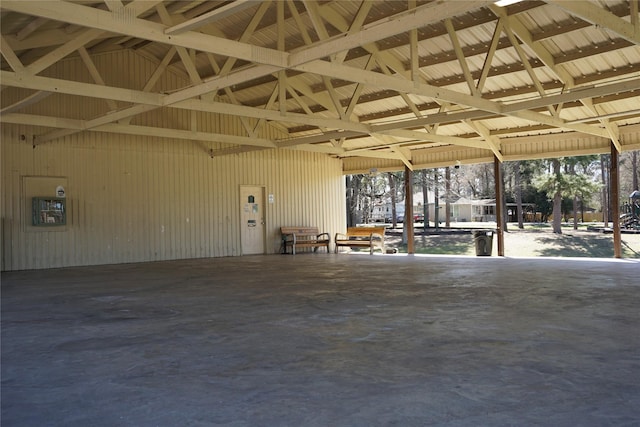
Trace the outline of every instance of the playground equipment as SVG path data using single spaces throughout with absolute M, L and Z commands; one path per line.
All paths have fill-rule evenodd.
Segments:
M 620 221 L 620 227 L 627 229 L 640 229 L 640 191 L 635 189 L 629 196 L 629 202 L 625 203 L 621 208 Z

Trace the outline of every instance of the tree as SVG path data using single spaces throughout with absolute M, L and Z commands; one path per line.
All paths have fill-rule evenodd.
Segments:
M 552 224 L 553 232 L 557 234 L 561 234 L 562 211 L 561 207 L 562 197 L 562 188 L 565 186 L 564 177 L 561 171 L 561 164 L 559 159 L 552 159 L 551 162 L 552 172 L 541 176 L 536 182 L 536 185 L 542 190 L 546 192 L 548 198 L 553 201 L 552 216 Z
M 452 197 L 451 194 L 451 172 L 449 167 L 446 167 L 445 170 L 445 227 L 450 228 L 451 206 Z
M 604 226 L 607 227 L 608 225 L 610 215 L 609 214 L 609 203 L 610 195 L 609 188 L 609 175 L 610 159 L 610 155 L 602 154 L 600 157 L 601 172 L 602 184 L 602 206 L 603 218 Z
M 346 192 L 347 226 L 355 226 L 358 221 L 357 213 L 360 195 L 360 182 L 362 178 L 362 175 L 348 175 L 346 178 Z
M 621 195 L 628 196 L 635 190 L 639 190 L 640 170 L 638 157 L 639 150 L 621 153 L 620 158 L 620 189 Z
M 389 186 L 389 194 L 391 202 L 392 216 L 392 226 L 394 229 L 397 225 L 397 203 L 404 201 L 404 185 L 398 185 L 399 182 L 403 182 L 404 172 L 389 172 L 387 174 Z
M 422 169 L 420 175 L 416 174 L 416 179 L 418 179 L 421 186 L 423 197 L 423 214 L 424 220 L 423 225 L 423 229 L 427 229 L 429 226 L 429 210 L 428 187 L 428 169 Z
M 557 234 L 563 233 L 561 229 L 562 213 L 561 205 L 562 201 L 562 188 L 564 185 L 564 178 L 561 173 L 561 165 L 559 159 L 553 159 L 552 161 L 553 173 L 549 188 L 549 193 L 552 195 L 553 205 L 552 219 L 553 218 L 552 224 L 553 232 Z
M 522 187 L 520 171 L 520 161 L 515 161 L 513 167 L 513 171 L 515 179 L 514 185 L 515 189 L 516 212 L 518 224 L 518 229 L 524 229 L 523 219 L 522 196 Z
M 369 174 L 358 174 L 347 176 L 346 181 L 347 219 L 348 226 L 353 226 L 362 222 L 366 223 L 370 222 L 373 208 L 375 202 L 381 200 L 386 190 L 387 186 L 386 180 L 381 178 L 374 173 Z
M 552 172 L 542 175 L 535 183 L 538 188 L 546 193 L 548 198 L 553 200 L 552 216 L 553 232 L 558 234 L 562 234 L 561 227 L 563 210 L 562 207 L 563 198 L 569 198 L 574 199 L 578 196 L 583 198 L 598 190 L 598 186 L 585 174 L 576 174 L 575 165 L 592 163 L 590 158 L 574 157 L 572 158 L 559 158 L 551 160 Z M 574 215 L 576 215 L 575 208 Z
M 632 159 L 631 157 L 632 171 L 632 188 L 633 190 L 637 190 L 639 189 L 638 184 L 639 179 L 639 175 L 638 170 L 639 172 L 638 163 L 638 157 L 637 155 L 638 151 L 634 151 L 631 153 Z

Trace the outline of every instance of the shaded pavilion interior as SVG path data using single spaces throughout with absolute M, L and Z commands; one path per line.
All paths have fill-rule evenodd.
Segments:
M 9 425 L 458 425 L 635 425 L 639 420 L 638 263 L 631 260 L 577 260 L 302 254 L 295 257 L 255 256 L 9 272 L 2 274 L 2 420 Z M 295 2 L 209 1 L 1 1 L 1 125 L 31 126 L 35 131 L 25 143 L 40 147 L 86 131 L 202 142 L 202 155 L 216 158 L 264 150 L 303 150 L 342 159 L 344 174 L 405 170 L 488 162 L 619 152 L 640 149 L 640 24 L 637 1 L 526 1 L 501 8 L 492 1 Z M 122 49 L 157 63 L 158 76 L 170 68 L 188 83 L 165 90 L 155 90 L 153 81 L 133 82 L 125 74 L 104 77 L 91 58 Z M 173 109 L 251 119 L 240 128 L 217 133 L 165 123 L 148 126 L 145 113 Z M 63 117 L 55 110 L 37 114 L 39 105 L 68 96 L 101 101 L 102 111 Z M 80 58 L 87 68 L 83 75 L 51 76 L 47 72 L 70 56 Z M 255 123 L 278 130 L 280 138 L 257 138 Z

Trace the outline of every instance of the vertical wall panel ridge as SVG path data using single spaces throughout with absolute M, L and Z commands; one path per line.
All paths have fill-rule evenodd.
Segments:
M 239 189 L 241 185 L 263 186 L 265 195 L 274 195 L 274 203 L 266 203 L 266 252 L 273 253 L 279 249 L 279 227 L 285 225 L 314 225 L 332 234 L 345 228 L 344 189 L 341 161 L 322 154 L 282 149 L 259 150 L 211 158 L 208 150 L 232 146 L 228 144 L 84 131 L 32 148 L 29 142 L 32 136 L 44 134 L 53 129 L 35 126 L 22 126 L 0 123 L 0 153 L 2 166 L 1 245 L 2 270 L 13 270 L 165 260 L 183 258 L 236 256 L 241 254 Z M 22 181 L 25 176 L 42 177 L 64 177 L 68 183 L 67 198 L 69 221 L 64 231 L 49 229 L 27 230 L 31 217 L 22 193 Z M 198 112 L 193 120 L 188 110 L 162 108 L 133 118 L 132 124 L 190 129 L 195 125 L 198 131 L 231 133 L 246 136 L 246 132 L 239 118 Z M 154 71 L 156 64 L 130 51 L 123 50 L 94 56 L 94 62 L 108 84 L 140 90 Z M 25 109 L 24 113 L 91 119 L 105 114 L 109 108 L 105 101 L 89 101 L 82 97 L 55 94 Z M 53 77 L 65 74 L 82 81 L 92 82 L 91 76 L 78 58 L 60 61 L 44 73 Z M 155 89 L 173 90 L 186 84 L 183 76 L 168 71 L 158 81 Z M 283 136 L 280 130 L 267 124 L 259 129 L 259 137 L 275 139 Z M 3 93 L 3 101 L 19 100 L 29 93 L 8 87 Z M 129 74 L 111 71 L 129 69 Z M 254 127 L 258 120 L 250 119 Z
M 204 257 L 236 256 L 241 254 L 239 189 L 242 184 L 264 186 L 265 195 L 274 195 L 274 204 L 266 203 L 266 245 L 268 253 L 276 253 L 279 247 L 279 227 L 285 225 L 315 225 L 332 234 L 344 228 L 344 187 L 340 161 L 323 155 L 292 150 L 265 150 L 210 159 L 199 144 L 176 140 L 160 146 L 152 138 L 87 132 L 66 139 L 60 143 L 45 144 L 34 149 L 20 140 L 19 135 L 29 128 L 2 124 L 2 270 L 13 270 Z M 64 231 L 25 231 L 25 225 L 30 219 L 30 213 L 19 207 L 23 205 L 20 180 L 25 176 L 56 176 L 68 179 L 67 199 L 70 222 Z

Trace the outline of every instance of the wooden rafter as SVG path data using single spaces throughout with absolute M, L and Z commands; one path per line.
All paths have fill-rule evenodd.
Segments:
M 444 22 L 448 32 L 455 51 L 458 62 L 461 68 L 471 95 L 476 96 L 478 95 L 476 85 L 474 81 L 465 56 L 463 52 L 455 30 L 452 23 L 451 19 L 445 19 Z
M 623 113 L 612 102 L 637 99 L 639 64 L 627 63 L 594 75 L 579 76 L 571 63 L 604 52 L 637 47 L 638 22 L 636 1 L 610 7 L 591 3 L 584 8 L 574 1 L 563 9 L 577 18 L 572 28 L 586 28 L 584 22 L 596 9 L 607 12 L 597 25 L 613 37 L 588 46 L 553 54 L 541 33 L 564 33 L 546 26 L 534 34 L 529 19 L 519 16 L 535 8 L 554 9 L 540 1 L 508 9 L 495 7 L 491 1 L 420 2 L 408 0 L 398 7 L 367 2 L 351 3 L 307 1 L 304 5 L 293 0 L 253 3 L 236 0 L 214 10 L 212 3 L 105 0 L 101 3 L 43 1 L 42 7 L 26 2 L 3 0 L 2 10 L 28 14 L 27 25 L 2 36 L 4 67 L 0 75 L 3 85 L 37 91 L 0 110 L 3 120 L 17 120 L 15 113 L 53 93 L 87 96 L 108 101 L 111 113 L 77 122 L 54 116 L 56 131 L 34 137 L 37 144 L 84 130 L 123 132 L 149 131 L 150 135 L 163 135 L 159 129 L 129 128 L 128 121 L 139 114 L 161 108 L 189 110 L 191 131 L 198 132 L 199 112 L 237 116 L 249 138 L 258 136 L 264 124 L 278 128 L 283 135 L 315 130 L 314 140 L 284 137 L 270 146 L 333 153 L 340 156 L 365 155 L 399 161 L 409 168 L 413 161 L 412 150 L 448 145 L 485 150 L 503 160 L 500 137 L 517 135 L 526 130 L 545 132 L 555 129 L 577 131 L 610 139 L 619 150 L 622 146 L 616 122 L 625 123 L 636 115 L 609 117 L 612 113 Z M 136 49 L 136 54 L 160 65 L 141 90 L 108 86 L 93 62 L 94 55 L 115 49 Z M 38 76 L 40 72 L 77 51 L 96 84 Z M 169 70 L 182 81 L 168 93 L 151 93 L 160 77 Z M 429 39 L 439 35 L 452 46 L 442 52 L 426 55 Z M 230 28 L 219 15 L 228 5 L 243 26 Z M 501 75 L 528 76 L 532 84 L 518 87 L 515 79 L 496 80 Z M 473 37 L 460 37 L 460 31 L 478 25 L 477 42 L 462 44 Z M 266 148 L 236 140 L 241 147 L 220 150 L 242 152 Z M 436 67 L 456 60 L 462 71 L 451 73 L 448 66 Z M 514 117 L 515 126 L 505 129 L 503 117 Z M 484 55 L 484 66 L 474 68 L 478 55 Z M 68 23 L 43 26 L 50 18 Z M 468 124 L 474 132 L 460 131 L 460 123 Z M 608 28 L 622 21 L 628 23 L 623 29 Z M 218 102 L 218 93 L 231 103 Z M 27 46 L 49 46 L 28 50 Z M 576 89 L 586 83 L 594 86 Z M 589 27 L 584 34 L 596 32 Z M 568 22 L 563 12 L 561 22 Z
M 204 14 L 190 20 L 170 27 L 165 30 L 165 34 L 173 35 L 182 33 L 193 30 L 204 25 L 218 21 L 255 5 L 255 3 L 251 0 L 235 0 L 231 2 Z
M 86 49 L 82 47 L 78 49 L 79 54 L 92 77 L 94 82 L 102 86 L 106 86 L 105 82 L 102 77 L 95 65 Z M 107 104 L 110 110 L 117 110 L 117 105 L 114 101 L 110 99 L 106 99 Z
M 457 92 L 424 84 L 418 84 L 414 82 L 405 81 L 373 72 L 360 71 L 356 73 L 346 67 L 324 61 L 319 60 L 296 67 L 298 71 L 313 72 L 327 76 L 364 83 L 395 90 L 399 92 L 412 93 L 479 109 L 500 114 L 506 113 L 508 115 L 521 118 L 526 120 L 535 121 L 557 127 L 575 130 L 582 132 L 604 137 L 602 129 L 590 126 L 581 126 L 577 128 L 573 125 L 567 124 L 562 120 L 532 111 L 510 111 L 504 112 L 501 104 Z
M 60 92 L 79 95 L 90 93 L 98 97 L 130 102 L 134 99 L 138 101 L 145 100 L 149 105 L 129 108 L 136 108 L 136 114 L 164 104 L 162 98 L 170 95 L 159 95 L 120 89 L 108 88 L 99 85 L 64 81 L 49 78 L 33 76 L 25 80 L 17 77 L 15 73 L 3 71 L 0 75 L 3 81 L 14 85 L 36 90 L 46 90 L 51 91 L 55 87 Z M 502 107 L 506 113 L 515 114 L 537 106 L 543 106 L 547 103 L 552 104 L 590 97 L 633 90 L 638 87 L 638 81 L 626 81 L 603 86 L 571 91 L 537 100 L 519 102 Z M 175 103 L 172 107 L 195 109 L 201 111 L 277 120 L 281 118 L 279 112 L 227 104 L 205 102 L 193 100 L 185 101 L 181 103 Z M 288 113 L 287 120 L 296 123 L 309 123 L 328 128 L 341 128 L 358 130 L 364 133 L 369 133 L 370 129 L 345 120 L 324 119 L 302 115 Z M 442 117 L 424 119 L 420 122 L 414 121 L 394 124 L 394 128 L 429 124 L 445 119 Z M 562 123 L 562 126 L 580 131 L 587 130 L 592 133 L 592 127 L 583 128 L 581 124 Z M 109 119 L 116 121 L 131 113 L 128 108 L 120 112 L 109 115 Z M 466 113 L 460 113 L 460 119 L 464 119 L 465 114 L 476 117 L 488 114 L 484 112 L 471 111 Z M 601 129 L 597 135 L 608 137 L 607 132 Z M 553 118 L 546 116 L 550 120 L 558 120 Z M 400 83 L 398 79 L 390 78 Z
M 2 55 L 13 70 L 18 73 L 23 73 L 25 68 L 21 61 L 17 56 L 14 51 L 6 40 L 4 36 L 0 36 L 0 48 Z
M 245 60 L 252 62 L 282 67 L 286 67 L 289 55 L 284 52 L 227 39 L 194 32 L 171 35 L 164 34 L 165 25 L 131 17 L 123 19 L 114 13 L 67 2 L 27 2 L 11 0 L 5 0 L 1 6 L 6 9 L 36 16 L 44 16 L 64 22 L 89 27 L 95 30 L 109 31 L 169 45 L 193 48 L 197 50 Z
M 13 104 L 9 105 L 5 107 L 0 110 L 0 115 L 4 115 L 15 112 L 19 111 L 29 106 L 39 102 L 52 94 L 51 92 L 41 91 L 37 91 L 31 95 Z
M 601 8 L 590 2 L 570 0 L 549 0 L 550 3 L 583 20 L 598 26 L 618 35 L 628 41 L 636 45 L 640 45 L 640 32 L 637 25 L 637 16 L 638 8 L 636 4 L 635 9 L 636 15 L 635 22 L 630 23 L 605 9 Z M 631 6 L 632 12 L 635 6 Z M 629 3 L 635 3 L 633 0 Z

